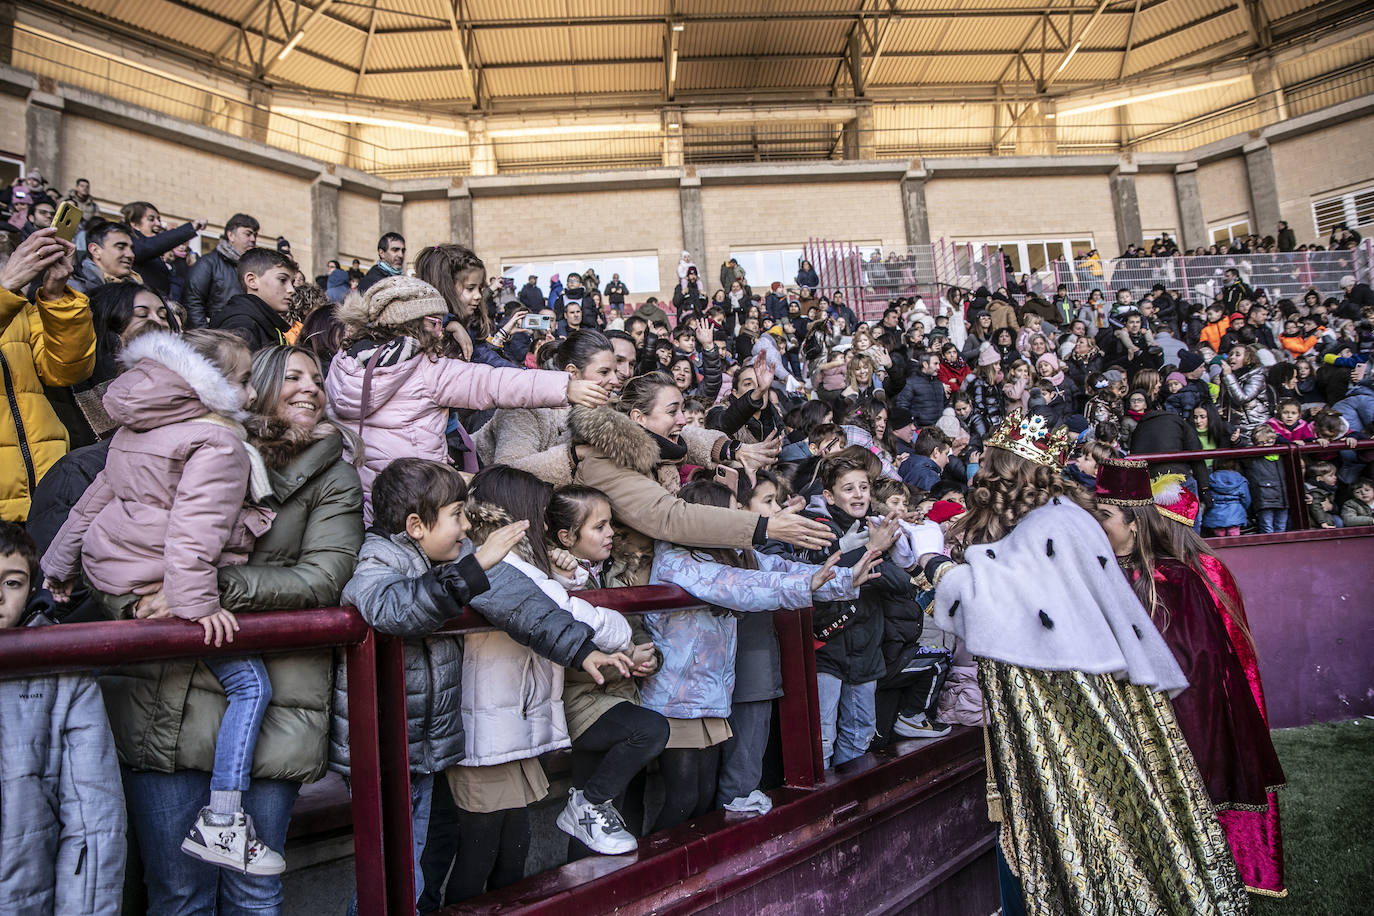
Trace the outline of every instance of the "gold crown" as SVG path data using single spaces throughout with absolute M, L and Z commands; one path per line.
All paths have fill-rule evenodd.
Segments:
M 1019 406 L 1013 408 L 998 429 L 985 439 L 985 447 L 992 447 L 1011 452 L 1027 460 L 1056 470 L 1062 468 L 1067 461 L 1069 450 L 1069 431 L 1064 425 L 1052 430 L 1045 418 L 1039 415 L 1024 416 Z

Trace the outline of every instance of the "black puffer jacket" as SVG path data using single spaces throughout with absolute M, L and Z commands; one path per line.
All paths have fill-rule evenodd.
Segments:
M 1132 455 L 1157 454 L 1190 451 L 1201 451 L 1202 447 L 1194 426 L 1179 415 L 1169 410 L 1155 409 L 1146 412 L 1138 422 L 1131 438 L 1131 451 Z M 1152 466 L 1151 473 L 1155 475 L 1173 473 L 1192 475 L 1201 491 L 1209 487 L 1208 469 L 1205 462 L 1200 460 L 1185 464 L 1159 464 Z
M 911 412 L 919 426 L 930 426 L 938 421 L 946 405 L 946 394 L 945 387 L 936 376 L 930 376 L 917 369 L 908 379 L 904 387 L 895 400 L 896 406 Z
M 231 298 L 243 290 L 238 278 L 236 263 L 231 261 L 217 249 L 201 257 L 190 270 L 183 304 L 187 311 L 187 321 L 189 328 L 208 328 L 211 319 Z
M 904 603 L 912 600 L 911 576 L 890 560 L 884 560 L 878 568 L 879 577 L 862 586 L 857 600 L 838 602 L 816 602 L 813 621 L 814 636 L 826 643 L 816 651 L 816 672 L 833 675 L 847 684 L 856 685 L 878 680 L 888 672 L 884 649 L 889 605 L 893 605 L 893 619 L 904 617 L 909 610 Z M 867 520 L 859 520 L 858 532 L 852 531 L 855 521 L 817 498 L 804 514 L 828 525 L 841 551 L 840 566 L 853 566 L 866 553 L 867 541 L 852 547 L 842 540 L 847 533 L 852 535 L 867 530 Z M 810 563 L 824 563 L 836 548 L 832 546 L 825 549 L 800 552 L 800 559 Z
M 287 342 L 284 334 L 290 327 L 284 315 L 274 311 L 261 299 L 251 293 L 243 293 L 232 296 L 210 321 L 210 328 L 232 331 L 243 338 L 251 350 L 255 351 L 264 347 L 281 345 Z

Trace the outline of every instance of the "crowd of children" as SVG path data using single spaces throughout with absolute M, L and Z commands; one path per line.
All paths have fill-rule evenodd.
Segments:
M 630 853 L 646 832 L 671 828 L 714 809 L 763 814 L 772 807 L 765 758 L 783 678 L 773 611 L 813 606 L 821 746 L 826 766 L 839 766 L 897 739 L 938 737 L 970 719 L 968 654 L 924 614 L 933 594 L 917 585 L 921 556 L 944 551 L 943 529 L 959 516 L 987 437 L 1011 414 L 1038 430 L 1066 426 L 1074 446 L 1064 485 L 1091 487 L 1100 463 L 1128 452 L 1196 452 L 1176 468 L 1203 503 L 1199 523 L 1213 535 L 1287 531 L 1292 509 L 1277 455 L 1208 460 L 1208 449 L 1315 442 L 1325 450 L 1306 464 L 1308 515 L 1321 527 L 1374 524 L 1374 482 L 1352 445 L 1374 424 L 1374 381 L 1366 373 L 1374 306 L 1320 297 L 1271 303 L 1234 275 L 1222 301 L 1194 308 L 1159 287 L 1139 301 L 1122 289 L 1116 303 L 1050 303 L 1014 288 L 953 290 L 932 305 L 915 295 L 894 299 L 871 326 L 811 286 L 753 295 L 740 272 L 727 294 L 706 299 L 694 266 L 680 275 L 675 328 L 658 302 L 602 301 L 599 279 L 581 275 L 545 300 L 489 282 L 483 262 L 461 245 L 428 246 L 413 276 L 389 268 L 335 306 L 308 283 L 285 252 L 250 247 L 235 258 L 239 291 L 207 305 L 208 329 L 186 329 L 186 313 L 127 274 L 75 294 L 63 282 L 74 270 L 72 246 L 42 229 L 21 243 L 3 272 L 5 314 L 40 326 L 59 301 L 86 314 L 90 333 L 25 351 L 50 388 L 54 418 L 95 440 L 37 468 L 24 450 L 29 481 L 0 528 L 0 621 L 6 628 L 62 620 L 174 617 L 197 622 L 214 648 L 232 644 L 242 611 L 352 604 L 377 631 L 403 637 L 417 893 L 423 912 L 522 879 L 530 841 L 529 809 L 551 790 L 539 756 L 570 747 L 573 786 L 557 820 L 577 855 Z M 105 675 L 105 712 L 90 676 L 62 675 L 31 724 L 68 713 L 92 732 L 78 778 L 103 773 L 84 843 L 100 846 L 96 912 L 119 912 L 125 815 L 111 772 L 120 771 L 153 911 L 223 892 L 279 903 L 285 829 L 295 789 L 330 768 L 350 775 L 346 668 L 325 661 L 218 653 L 195 665 Z M 0 911 L 72 892 L 65 873 L 36 869 L 15 839 L 52 833 L 50 819 L 13 809 L 7 788 L 0 859 Z M 629 617 L 579 598 L 579 590 L 647 583 L 679 585 L 708 609 Z M 171 679 L 221 698 L 212 706 L 150 707 L 144 698 Z M 183 771 L 203 772 L 171 817 L 150 814 L 148 799 Z M 439 630 L 468 605 L 494 628 L 457 637 Z M 28 764 L 9 728 L 0 731 L 5 781 Z M 643 787 L 648 770 L 662 782 L 664 802 L 651 820 Z M 91 368 L 60 377 L 49 364 L 62 352 Z M 530 312 L 548 312 L 547 331 L 523 322 Z

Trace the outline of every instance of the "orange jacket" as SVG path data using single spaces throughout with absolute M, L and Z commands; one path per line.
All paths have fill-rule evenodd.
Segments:
M 1295 357 L 1299 357 L 1313 349 L 1321 339 L 1315 335 L 1305 337 L 1300 334 L 1295 336 L 1279 336 L 1279 343 L 1283 348 Z
M 1229 317 L 1224 317 L 1220 321 L 1207 324 L 1200 333 L 1200 343 L 1208 345 L 1215 353 L 1220 353 L 1220 341 L 1229 328 Z

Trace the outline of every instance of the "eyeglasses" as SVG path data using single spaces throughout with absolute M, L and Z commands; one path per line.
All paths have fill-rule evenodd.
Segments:
M 424 318 L 427 325 L 436 333 L 442 333 L 444 326 L 443 317 L 431 315 Z

